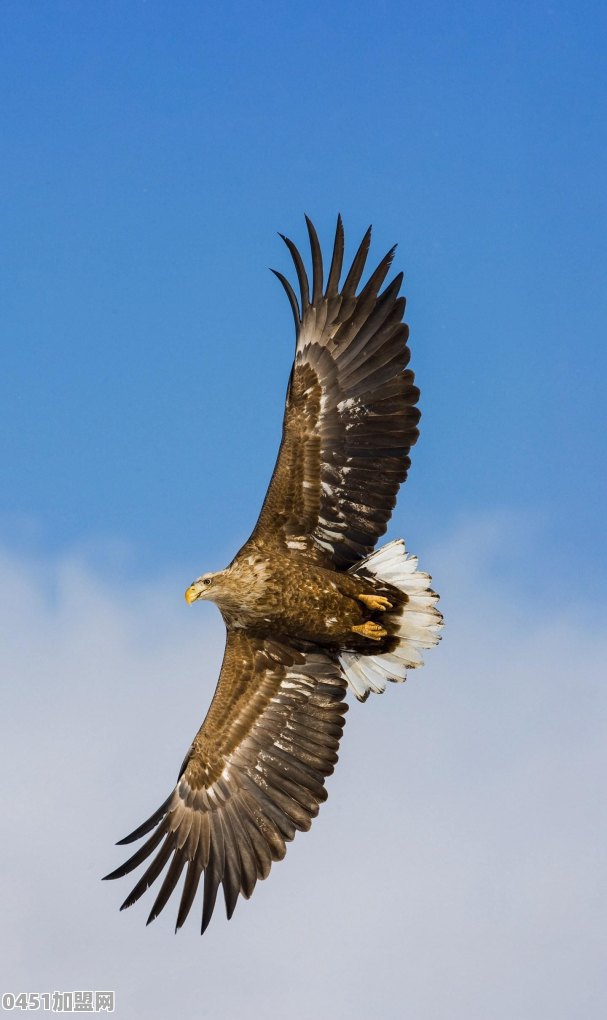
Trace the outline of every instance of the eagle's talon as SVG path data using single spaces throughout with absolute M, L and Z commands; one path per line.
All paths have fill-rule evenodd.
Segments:
M 388 632 L 378 624 L 372 621 L 367 621 L 366 623 L 352 626 L 351 630 L 360 635 L 369 639 L 378 641 L 387 635 Z
M 359 594 L 356 598 L 372 611 L 384 611 L 393 608 L 393 604 L 385 597 L 377 595 Z

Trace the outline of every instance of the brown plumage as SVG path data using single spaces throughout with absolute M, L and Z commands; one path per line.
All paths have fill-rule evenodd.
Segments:
M 258 879 L 265 878 L 297 830 L 307 830 L 326 796 L 324 782 L 336 763 L 347 708 L 344 699 L 348 684 L 360 701 L 422 663 L 420 650 L 436 644 L 442 620 L 428 578 L 398 540 L 373 553 L 378 538 L 385 532 L 399 487 L 409 471 L 409 450 L 418 437 L 418 391 L 409 368 L 408 330 L 402 321 L 406 301 L 399 295 L 402 273 L 380 292 L 394 255 L 392 248 L 357 294 L 370 243 L 369 228 L 340 289 L 344 243 L 340 217 L 325 287 L 322 254 L 314 226 L 306 217 L 312 256 L 312 288 L 296 246 L 284 237 L 294 262 L 300 293 L 299 301 L 286 277 L 276 272 L 289 298 L 296 325 L 296 354 L 288 388 L 280 452 L 259 518 L 250 539 L 224 571 L 200 576 L 185 594 L 188 601 L 215 600 L 226 622 L 227 643 L 219 681 L 210 709 L 184 760 L 175 789 L 154 815 L 121 842 L 126 844 L 152 834 L 131 858 L 106 878 L 122 877 L 152 858 L 122 908 L 133 904 L 169 865 L 148 918 L 148 924 L 163 908 L 185 871 L 176 928 L 185 922 L 204 872 L 202 932 L 210 920 L 221 884 L 229 918 L 240 894 L 249 899 Z

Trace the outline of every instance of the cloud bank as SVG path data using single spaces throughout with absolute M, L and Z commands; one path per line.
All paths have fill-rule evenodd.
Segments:
M 524 1020 L 604 1017 L 607 1006 L 604 957 L 606 891 L 604 781 L 607 769 L 605 669 L 607 642 L 596 627 L 601 610 L 587 604 L 573 567 L 563 556 L 563 589 L 550 599 L 526 588 L 524 571 L 498 581 L 489 566 L 501 532 L 497 522 L 477 522 L 427 552 L 420 564 L 433 570 L 446 618 L 445 639 L 407 683 L 361 705 L 351 704 L 338 769 L 328 782 L 329 799 L 309 833 L 299 835 L 280 864 L 227 925 L 219 907 L 203 940 L 198 934 L 196 905 L 183 931 L 173 936 L 173 904 L 146 930 L 150 899 L 119 915 L 128 884 L 99 881 L 125 854 L 111 845 L 151 813 L 171 790 L 182 758 L 208 706 L 222 657 L 223 629 L 217 612 L 208 606 L 188 610 L 181 595 L 188 578 L 162 577 L 142 585 L 104 578 L 85 558 L 68 556 L 43 562 L 0 552 L 0 617 L 3 634 L 2 847 L 2 992 L 115 988 L 117 1016 L 133 1018 L 266 1016 L 267 1020 L 402 1018 L 421 1020 Z

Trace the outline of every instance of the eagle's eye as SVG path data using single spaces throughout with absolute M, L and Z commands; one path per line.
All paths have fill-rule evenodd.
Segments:
M 205 578 L 204 577 L 203 582 L 205 585 L 210 585 L 211 583 L 211 578 Z

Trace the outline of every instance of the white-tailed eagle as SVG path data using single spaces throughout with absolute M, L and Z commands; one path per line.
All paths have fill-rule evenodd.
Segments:
M 437 644 L 442 620 L 428 574 L 421 573 L 399 539 L 373 552 L 387 525 L 410 464 L 409 453 L 418 436 L 418 391 L 409 367 L 408 328 L 402 321 L 406 300 L 400 296 L 401 272 L 382 290 L 395 251 L 391 249 L 359 290 L 370 241 L 368 230 L 341 285 L 344 239 L 339 217 L 327 280 L 316 230 L 306 217 L 312 260 L 311 287 L 299 250 L 286 237 L 299 284 L 299 299 L 283 274 L 276 273 L 287 294 L 295 320 L 296 352 L 288 387 L 280 451 L 259 519 L 249 540 L 225 570 L 203 574 L 186 590 L 187 601 L 213 600 L 220 609 L 227 629 L 226 649 L 217 688 L 206 717 L 183 762 L 176 785 L 161 807 L 121 843 L 148 838 L 132 857 L 106 878 L 122 877 L 147 861 L 147 867 L 122 906 L 130 906 L 165 872 L 147 922 L 158 916 L 185 872 L 175 927 L 185 923 L 203 874 L 202 932 L 210 921 L 220 884 L 230 918 L 240 894 L 249 899 L 258 880 L 267 878 L 273 861 L 281 860 L 297 830 L 307 830 L 326 796 L 325 779 L 334 770 L 347 707 L 344 699 L 348 685 L 360 702 L 422 663 L 422 650 Z

